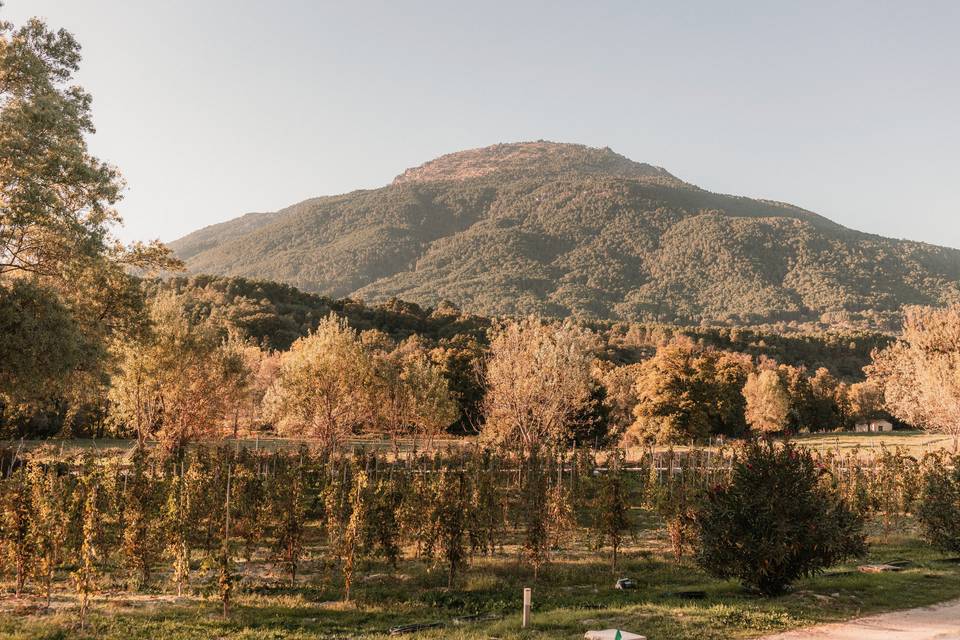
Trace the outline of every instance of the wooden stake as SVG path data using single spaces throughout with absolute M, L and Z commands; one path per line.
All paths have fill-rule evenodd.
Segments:
M 522 624 L 522 628 L 527 628 L 530 623 L 530 619 L 532 595 L 532 588 L 523 588 L 523 603 Z

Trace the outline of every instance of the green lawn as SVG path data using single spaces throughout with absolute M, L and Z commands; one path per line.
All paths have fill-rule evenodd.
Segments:
M 74 602 L 62 595 L 51 612 L 43 612 L 37 599 L 0 598 L 0 637 L 13 639 L 80 638 L 184 640 L 206 638 L 266 639 L 327 638 L 381 638 L 392 625 L 441 621 L 443 627 L 414 634 L 419 638 L 579 638 L 589 628 L 618 627 L 642 633 L 653 639 L 749 638 L 775 631 L 879 611 L 917 606 L 960 597 L 960 563 L 950 562 L 909 535 L 874 539 L 869 561 L 909 560 L 912 564 L 899 573 L 865 574 L 855 571 L 856 564 L 837 567 L 820 576 L 799 582 L 791 594 L 768 600 L 744 592 L 736 583 L 712 580 L 686 561 L 676 564 L 667 554 L 662 532 L 652 529 L 632 544 L 615 577 L 603 555 L 587 550 L 564 554 L 543 571 L 535 584 L 526 569 L 518 567 L 513 553 L 475 560 L 455 590 L 447 590 L 445 572 L 414 561 L 402 562 L 397 572 L 380 564 L 363 565 L 354 585 L 355 604 L 341 604 L 340 577 L 335 570 L 314 565 L 296 588 L 285 586 L 266 563 L 254 562 L 242 584 L 230 617 L 223 619 L 211 580 L 194 579 L 198 593 L 181 600 L 159 593 L 127 594 L 119 584 L 101 583 L 113 591 L 97 599 L 86 630 L 77 629 Z M 533 628 L 523 633 L 518 622 L 522 588 L 526 585 L 534 588 Z M 614 578 L 627 576 L 639 582 L 636 591 L 613 590 Z M 453 618 L 478 612 L 498 619 L 456 623 Z M 677 593 L 684 591 L 706 591 L 705 599 L 691 599 Z M 165 586 L 160 578 L 154 588 Z

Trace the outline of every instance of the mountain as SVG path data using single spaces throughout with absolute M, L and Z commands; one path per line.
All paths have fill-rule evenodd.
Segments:
M 890 239 L 848 229 L 812 212 L 788 204 L 712 193 L 685 182 L 661 168 L 633 161 L 610 150 L 541 141 L 498 145 L 446 155 L 406 171 L 382 188 L 307 200 L 273 213 L 253 213 L 191 233 L 170 245 L 193 272 L 277 280 L 310 292 L 336 297 L 347 296 L 377 302 L 396 297 L 432 307 L 446 299 L 469 311 L 489 315 L 537 314 L 601 319 L 740 324 L 811 322 L 881 324 L 896 316 L 904 304 L 943 304 L 960 300 L 960 251 L 917 242 Z

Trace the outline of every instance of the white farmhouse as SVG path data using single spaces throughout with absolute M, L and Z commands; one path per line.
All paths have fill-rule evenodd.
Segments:
M 888 432 L 893 430 L 893 426 L 891 422 L 883 419 L 873 419 L 873 420 L 858 422 L 855 426 L 855 432 Z

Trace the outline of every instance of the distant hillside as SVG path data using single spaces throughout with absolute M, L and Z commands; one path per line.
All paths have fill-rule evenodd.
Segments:
M 960 251 L 921 243 L 896 240 L 850 230 L 811 212 L 787 204 L 711 193 L 686 183 L 661 168 L 632 161 L 608 149 L 544 142 L 499 145 L 447 155 L 405 172 L 383 188 L 311 199 L 274 213 L 255 213 L 199 230 L 170 244 L 194 272 L 262 278 L 289 283 L 303 290 L 333 297 L 351 296 L 377 303 L 395 297 L 433 307 L 447 299 L 468 311 L 488 315 L 538 314 L 616 320 L 727 324 L 826 322 L 879 326 L 895 317 L 903 304 L 940 304 L 960 300 Z

